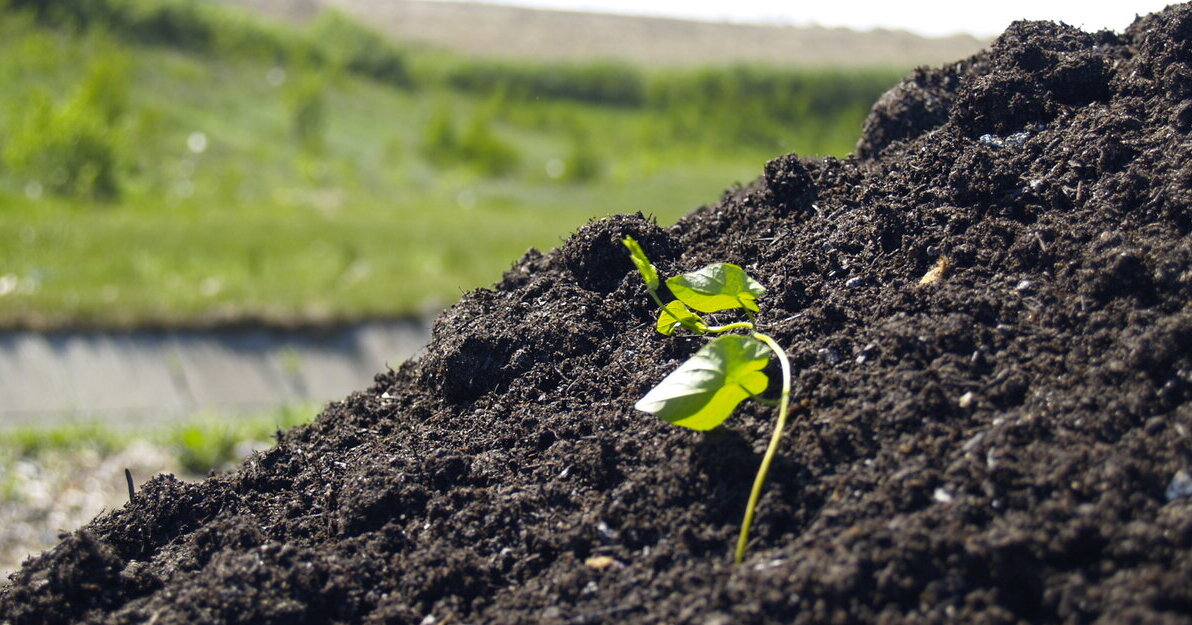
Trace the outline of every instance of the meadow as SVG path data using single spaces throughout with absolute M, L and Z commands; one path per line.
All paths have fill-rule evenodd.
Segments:
M 529 247 L 551 248 L 584 221 L 611 213 L 640 211 L 666 224 L 701 204 L 714 202 L 726 186 L 753 180 L 768 159 L 791 150 L 807 155 L 848 154 L 871 102 L 898 79 L 899 69 L 839 70 L 736 65 L 664 70 L 602 62 L 560 64 L 469 58 L 390 41 L 339 14 L 327 13 L 304 27 L 266 22 L 227 6 L 183 0 L 0 1 L 0 226 L 0 328 L 196 326 L 249 321 L 295 325 L 431 314 L 469 290 L 492 282 Z

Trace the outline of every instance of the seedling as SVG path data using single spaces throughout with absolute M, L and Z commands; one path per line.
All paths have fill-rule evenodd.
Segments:
M 756 330 L 754 314 L 760 310 L 756 301 L 766 290 L 739 266 L 729 263 L 713 263 L 697 271 L 666 279 L 666 285 L 677 300 L 664 304 L 657 292 L 661 282 L 657 271 L 633 237 L 626 236 L 622 240 L 644 280 L 650 295 L 660 308 L 655 330 L 670 337 L 679 327 L 701 335 L 743 332 L 722 335 L 707 343 L 638 401 L 634 407 L 677 425 L 697 430 L 710 430 L 725 421 L 743 400 L 753 399 L 772 405 L 760 396 L 770 384 L 764 370 L 772 354 L 778 357 L 782 373 L 782 389 L 778 404 L 779 414 L 774 431 L 755 478 L 745 512 L 733 560 L 738 564 L 743 561 L 757 504 L 789 413 L 791 377 L 789 360 L 780 346 L 769 336 Z M 713 313 L 741 308 L 748 320 L 724 325 L 710 325 L 698 313 Z

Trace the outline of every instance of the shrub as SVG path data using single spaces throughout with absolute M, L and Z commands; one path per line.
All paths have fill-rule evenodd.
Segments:
M 520 156 L 516 148 L 496 135 L 491 129 L 490 116 L 484 109 L 479 109 L 472 116 L 462 133 L 457 131 L 449 108 L 439 106 L 428 124 L 423 144 L 423 153 L 432 163 L 442 166 L 469 166 L 486 175 L 499 176 L 510 174 L 520 166 Z
M 586 183 L 598 179 L 603 173 L 603 162 L 601 158 L 585 135 L 581 133 L 573 135 L 571 150 L 565 161 L 565 168 L 562 178 L 568 182 L 579 183 Z
M 369 29 L 333 10 L 324 10 L 310 28 L 310 37 L 328 62 L 333 66 L 389 84 L 399 86 L 408 86 L 411 82 L 404 53 L 382 35 Z
M 287 90 L 286 99 L 290 117 L 292 134 L 299 145 L 304 149 L 311 152 L 317 152 L 322 149 L 326 127 L 326 107 L 323 82 L 321 78 L 312 74 L 290 82 L 291 87 Z
M 59 107 L 43 92 L 34 93 L 27 101 L 18 124 L 4 149 L 4 163 L 17 177 L 36 182 L 50 192 L 79 198 L 112 199 L 119 195 L 118 173 L 122 159 L 119 132 L 113 124 L 113 100 L 96 99 L 98 92 L 84 86 L 76 96 Z

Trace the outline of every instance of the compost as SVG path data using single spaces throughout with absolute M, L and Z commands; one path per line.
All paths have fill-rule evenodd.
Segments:
M 100 516 L 24 566 L 0 592 L 0 623 L 409 623 L 413 624 L 754 623 L 1192 623 L 1192 37 L 1192 8 L 1184 4 L 1140 19 L 1122 33 L 1087 33 L 1058 23 L 1016 22 L 983 53 L 951 65 L 916 71 L 874 104 L 853 158 L 813 160 L 787 155 L 767 164 L 763 175 L 664 229 L 638 214 L 587 223 L 556 251 L 529 251 L 493 288 L 471 292 L 437 319 L 427 351 L 326 410 L 313 424 L 282 433 L 275 449 L 252 456 L 237 469 L 190 485 L 162 475 L 144 484 L 128 505 Z M 792 353 L 799 410 L 787 429 L 758 513 L 746 562 L 736 567 L 729 560 L 749 487 L 775 417 L 773 409 L 751 401 L 722 427 L 706 433 L 684 430 L 634 410 L 633 403 L 705 339 L 668 339 L 653 332 L 654 307 L 618 238 L 634 236 L 668 277 L 718 260 L 740 264 L 768 288 L 758 322 Z

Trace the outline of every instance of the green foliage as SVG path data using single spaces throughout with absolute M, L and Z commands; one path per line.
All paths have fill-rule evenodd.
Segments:
M 695 272 L 673 277 L 667 280 L 667 286 L 678 299 L 697 311 L 709 313 L 738 308 L 743 308 L 752 312 L 759 312 L 756 299 L 765 293 L 765 288 L 744 272 L 742 268 L 734 264 L 726 263 L 713 263 Z
M 129 104 L 130 59 L 102 44 L 96 47 L 97 54 L 71 96 L 59 104 L 44 88 L 34 88 L 17 99 L 12 109 L 12 121 L 0 158 L 6 168 L 24 183 L 56 194 L 83 199 L 112 200 L 120 191 L 120 172 L 124 164 L 125 137 L 122 127 Z
M 0 446 L 0 457 L 19 458 L 29 458 L 53 451 L 63 451 L 72 452 L 84 449 L 94 449 L 102 453 L 111 453 L 123 448 L 125 444 L 123 437 L 96 423 L 85 422 L 44 428 L 40 427 L 25 427 L 10 429 L 3 432 L 3 442 Z
M 492 176 L 503 176 L 511 173 L 520 165 L 520 157 L 515 147 L 504 141 L 493 132 L 488 114 L 479 110 L 470 120 L 460 139 L 458 156 L 461 161 L 472 165 L 484 174 Z
M 534 96 L 493 82 L 491 92 L 455 90 L 442 78 L 475 60 L 403 48 L 412 88 L 394 89 L 390 82 L 362 79 L 327 29 L 269 26 L 218 3 L 190 0 L 52 0 L 0 10 L 0 91 L 0 164 L 0 267 L 20 280 L 20 289 L 0 300 L 0 327 L 92 324 L 112 327 L 248 318 L 282 322 L 425 314 L 453 300 L 459 292 L 498 280 L 500 267 L 528 247 L 550 246 L 561 233 L 619 206 L 644 203 L 665 223 L 716 197 L 728 182 L 750 180 L 777 151 L 773 143 L 751 145 L 733 140 L 732 115 L 699 119 L 675 133 L 672 120 L 700 111 L 682 102 L 602 105 L 573 98 Z M 831 141 L 781 130 L 781 139 L 803 154 L 849 151 L 861 122 L 859 115 L 799 124 L 799 128 L 832 128 Z M 179 49 L 134 28 L 160 7 L 196 5 L 163 19 L 181 29 L 180 15 L 209 23 L 188 39 L 207 47 Z M 689 70 L 662 73 L 629 67 L 645 85 L 689 75 Z M 47 17 L 67 5 L 84 17 L 74 21 Z M 520 72 L 541 69 L 543 65 L 508 62 Z M 342 37 L 351 45 L 353 27 L 340 22 Z M 107 196 L 107 210 L 84 210 Z
M 180 425 L 169 428 L 159 435 L 174 453 L 183 467 L 191 473 L 200 475 L 224 468 L 237 462 L 244 457 L 249 449 L 268 445 L 278 431 L 309 422 L 317 410 L 313 405 L 296 404 L 281 407 L 271 412 L 238 417 L 214 414 L 199 415 Z
M 739 266 L 728 263 L 712 263 L 697 271 L 669 278 L 665 283 L 677 299 L 663 305 L 657 293 L 661 278 L 638 242 L 629 235 L 621 239 L 651 296 L 660 308 L 656 331 L 670 337 L 680 326 L 699 334 L 721 333 L 739 329 L 750 331 L 750 336 L 726 335 L 707 344 L 638 402 L 637 409 L 659 416 L 672 423 L 701 430 L 709 429 L 721 423 L 742 400 L 761 394 L 766 388 L 768 379 L 762 372 L 772 352 L 751 321 L 712 327 L 690 309 L 711 313 L 740 308 L 758 313 L 756 299 L 766 290 Z
M 6 167 L 29 184 L 36 185 L 58 194 L 77 198 L 107 200 L 114 199 L 119 193 L 118 172 L 121 166 L 122 148 L 120 133 L 108 120 L 104 112 L 96 109 L 82 96 L 56 106 L 46 94 L 38 93 L 28 98 L 15 131 L 5 146 L 3 160 Z
M 609 105 L 633 107 L 640 106 L 645 102 L 646 79 L 641 71 L 627 64 L 611 62 L 560 64 L 545 64 L 509 61 L 473 61 L 451 65 L 445 72 L 445 83 L 461 91 L 485 94 L 501 91 L 513 100 L 524 101 L 545 98 Z
M 562 177 L 564 181 L 575 183 L 590 183 L 600 178 L 604 169 L 603 161 L 586 136 L 573 137 L 571 149 L 565 161 L 565 167 Z
M 656 291 L 660 285 L 660 279 L 657 270 L 649 260 L 644 251 L 636 240 L 631 237 L 627 236 L 622 239 L 623 244 L 629 251 L 631 256 L 631 260 L 642 276 L 647 288 L 652 292 Z
M 656 326 L 656 330 L 661 334 L 668 336 L 672 335 L 680 326 L 692 331 L 701 334 L 707 332 L 707 326 L 703 319 L 694 313 L 681 301 L 676 299 L 666 304 L 660 311 Z
M 298 64 L 311 64 L 329 69 L 340 69 L 397 86 L 410 84 L 405 53 L 381 35 L 333 11 L 325 11 L 304 31 L 272 26 L 230 6 L 195 0 L 9 0 L 10 8 L 32 11 L 42 23 L 83 32 L 99 28 L 127 41 L 193 51 Z
M 635 404 L 637 409 L 654 415 L 676 425 L 698 430 L 708 430 L 717 426 L 730 416 L 739 403 L 765 391 L 769 382 L 768 378 L 761 370 L 765 368 L 772 352 L 765 344 L 748 336 L 726 335 L 707 343 L 694 355 L 672 372 Z
M 359 23 L 334 10 L 323 10 L 309 29 L 309 39 L 317 43 L 320 56 L 333 67 L 364 76 L 395 86 L 410 86 L 412 79 L 407 68 L 406 55 L 378 32 L 365 28 Z
M 93 421 L 87 421 L 47 427 L 33 426 L 0 429 L 0 502 L 10 498 L 19 490 L 19 485 L 5 480 L 6 469 L 12 462 L 23 459 L 37 461 L 47 456 L 75 455 L 83 451 L 91 451 L 103 456 L 119 453 L 136 440 L 146 441 L 170 451 L 184 469 L 193 475 L 203 475 L 239 462 L 249 450 L 270 446 L 276 433 L 311 421 L 318 411 L 318 405 L 299 403 L 253 414 L 237 415 L 210 413 L 193 416 L 180 422 L 136 428 Z
M 483 106 L 475 111 L 462 132 L 456 128 L 453 115 L 448 107 L 440 107 L 434 113 L 426 128 L 426 134 L 422 144 L 424 155 L 435 164 L 442 166 L 467 166 L 487 176 L 505 176 L 515 171 L 520 164 L 520 157 L 515 147 L 504 141 L 492 131 L 490 113 Z
M 326 99 L 324 93 L 324 85 L 321 75 L 312 72 L 287 82 L 291 86 L 287 89 L 286 98 L 291 120 L 292 133 L 297 143 L 305 150 L 316 153 L 320 151 L 324 144 L 327 122 Z
M 725 263 L 711 264 L 698 271 L 671 278 L 665 282 L 677 299 L 664 306 L 656 292 L 659 279 L 656 270 L 640 246 L 631 236 L 622 239 L 652 298 L 662 308 L 656 327 L 659 333 L 669 336 L 680 326 L 702 335 L 745 330 L 749 335 L 729 334 L 709 342 L 660 382 L 635 404 L 636 409 L 658 416 L 670 423 L 697 430 L 709 430 L 721 424 L 743 400 L 760 396 L 768 387 L 769 379 L 763 371 L 772 354 L 778 357 L 782 370 L 782 389 L 779 402 L 779 416 L 770 443 L 754 481 L 733 559 L 738 564 L 743 561 L 755 509 L 788 415 L 791 378 L 789 360 L 783 349 L 768 335 L 756 331 L 753 320 L 719 326 L 709 326 L 687 307 L 709 313 L 740 308 L 758 313 L 756 299 L 765 289 L 738 266 Z
M 443 70 L 446 84 L 462 91 L 480 94 L 501 93 L 512 101 L 529 103 L 547 100 L 582 102 L 647 111 L 657 116 L 647 132 L 649 142 L 689 141 L 697 136 L 715 148 L 758 147 L 773 150 L 797 148 L 802 152 L 814 152 L 846 135 L 852 141 L 872 102 L 900 78 L 900 72 L 891 70 L 822 70 L 744 65 L 653 72 L 622 64 L 598 63 L 553 64 L 508 61 L 490 62 L 455 63 Z

